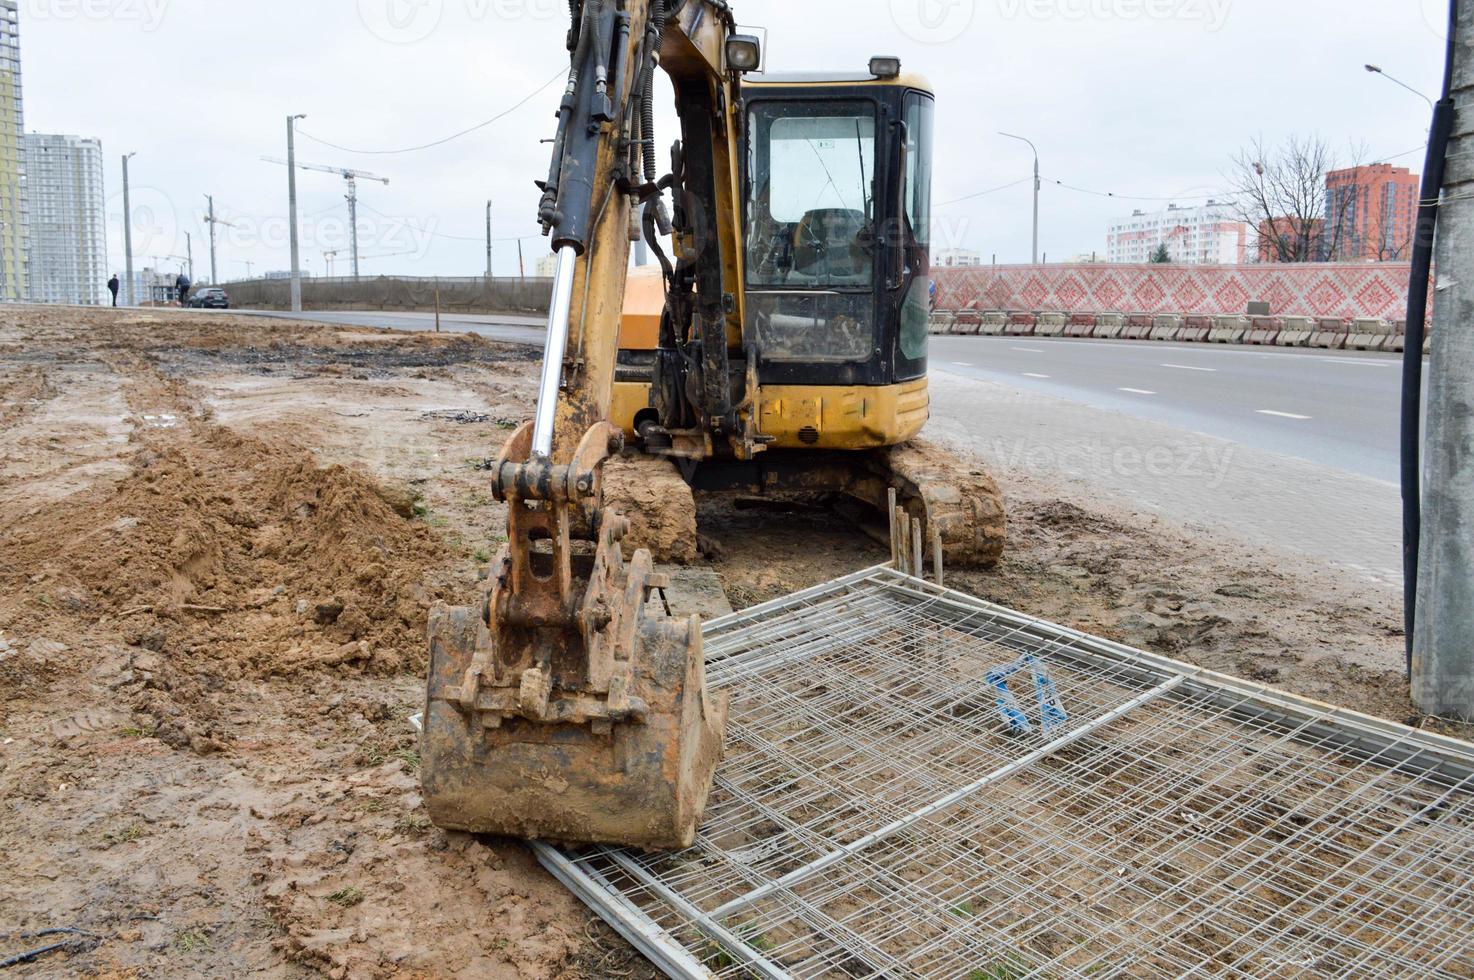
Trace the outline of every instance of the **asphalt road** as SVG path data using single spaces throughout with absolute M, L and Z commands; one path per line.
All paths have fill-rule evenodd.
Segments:
M 1211 345 L 994 337 L 933 337 L 932 367 L 969 378 L 991 381 L 1193 431 L 1388 482 L 1399 479 L 1399 440 L 1400 358 L 1384 354 L 1292 351 Z
M 1359 586 L 1391 591 L 1399 588 L 1400 540 L 1398 474 L 1399 360 L 1390 355 L 1250 349 L 1240 347 L 1023 338 L 932 337 L 932 420 L 926 435 L 980 455 L 1003 480 L 1037 478 L 1091 499 L 1169 519 L 1179 526 L 1224 534 L 1250 547 L 1297 558 Z M 545 330 L 539 317 L 444 315 L 442 329 L 477 333 L 490 339 L 541 346 Z M 421 331 L 433 329 L 434 314 L 307 312 L 298 317 L 328 323 Z

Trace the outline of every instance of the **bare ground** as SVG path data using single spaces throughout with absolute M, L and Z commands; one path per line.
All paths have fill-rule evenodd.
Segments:
M 13 969 L 16 976 L 646 977 L 654 974 L 513 844 L 442 833 L 428 825 L 418 793 L 417 756 L 406 718 L 420 707 L 424 614 L 434 600 L 469 601 L 504 528 L 481 468 L 531 406 L 534 364 L 527 351 L 462 336 L 406 335 L 223 316 L 9 308 L 0 318 L 0 843 L 0 957 L 62 941 L 68 946 Z M 1008 486 L 1013 524 L 1009 556 L 996 572 L 952 574 L 950 583 L 990 599 L 1122 641 L 1402 721 L 1413 716 L 1399 671 L 1400 619 L 1392 599 L 1317 577 L 1315 571 L 1016 482 Z M 884 560 L 881 549 L 828 513 L 702 501 L 703 548 L 739 608 Z M 62 927 L 85 934 L 28 935 Z

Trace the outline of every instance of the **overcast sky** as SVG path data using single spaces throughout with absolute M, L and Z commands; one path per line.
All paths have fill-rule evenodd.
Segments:
M 285 169 L 258 158 L 285 155 L 285 115 L 304 112 L 303 132 L 355 150 L 404 148 L 445 137 L 538 95 L 494 125 L 438 148 L 390 156 L 346 152 L 300 137 L 299 160 L 368 170 L 392 181 L 361 184 L 361 247 L 365 273 L 473 275 L 483 272 L 485 201 L 492 197 L 496 238 L 523 237 L 529 271 L 547 246 L 537 235 L 535 178 L 544 174 L 558 86 L 545 84 L 566 69 L 567 0 L 20 0 L 27 130 L 99 137 L 106 152 L 112 262 L 122 266 L 120 154 L 136 150 L 132 166 L 136 261 L 185 253 L 185 231 L 193 233 L 197 280 L 209 277 L 203 195 L 214 193 L 219 214 L 238 227 L 220 230 L 221 279 L 287 267 Z M 1364 143 L 1373 157 L 1393 157 L 1423 144 L 1430 111 L 1418 97 L 1362 70 L 1369 61 L 1433 97 L 1440 79 L 1442 0 L 732 0 L 740 23 L 767 28 L 769 69 L 862 69 L 871 54 L 894 53 L 932 79 L 938 95 L 937 202 L 945 202 L 1020 180 L 1012 188 L 937 209 L 938 245 L 968 246 L 1002 262 L 1028 260 L 1031 157 L 1026 146 L 995 135 L 1000 129 L 1029 136 L 1039 147 L 1046 184 L 1042 203 L 1043 248 L 1052 261 L 1104 248 L 1108 220 L 1158 202 L 1116 200 L 1051 185 L 1051 179 L 1100 192 L 1200 203 L 1224 185 L 1229 156 L 1257 134 L 1275 143 L 1292 134 L 1318 134 L 1339 148 Z M 342 249 L 335 271 L 348 271 L 342 179 L 306 172 L 299 177 L 306 269 L 324 274 L 324 250 Z M 516 243 L 495 244 L 496 272 L 517 273 Z M 1393 161 L 1419 170 L 1421 151 Z M 668 124 L 658 135 L 663 146 L 676 137 Z

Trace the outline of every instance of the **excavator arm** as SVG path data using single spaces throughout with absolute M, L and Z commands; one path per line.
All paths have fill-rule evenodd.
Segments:
M 668 294 L 655 392 L 661 422 L 648 434 L 678 455 L 710 456 L 714 440 L 727 440 L 738 453 L 754 451 L 755 406 L 732 392 L 727 352 L 742 343 L 737 72 L 757 65 L 756 41 L 735 35 L 731 12 L 722 0 L 571 0 L 570 71 L 538 214 L 558 259 L 535 417 L 508 440 L 492 472 L 494 494 L 508 505 L 508 535 L 478 607 L 434 609 L 430 625 L 431 664 L 422 752 L 426 803 L 435 822 L 444 828 L 533 838 L 669 849 L 692 843 L 720 754 L 727 705 L 706 691 L 699 621 L 671 619 L 648 552 L 622 555 L 629 522 L 604 506 L 601 475 L 604 462 L 623 448 L 623 434 L 608 421 L 632 228 L 648 236 L 664 266 Z M 656 68 L 671 76 L 683 129 L 668 175 L 657 174 L 653 103 Z M 660 239 L 673 230 L 673 254 L 666 256 Z M 664 211 L 664 191 L 673 195 L 674 214 Z

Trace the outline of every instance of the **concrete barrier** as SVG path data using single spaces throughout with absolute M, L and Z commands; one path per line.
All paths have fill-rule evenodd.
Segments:
M 1006 326 L 1003 331 L 1004 335 L 1022 337 L 1034 336 L 1038 323 L 1036 315 L 1032 313 L 1013 312 L 1009 314 Z
M 1392 326 L 1385 321 L 1379 319 L 1359 318 L 1352 321 L 1345 348 L 1364 351 L 1383 350 L 1392 331 Z
M 1208 342 L 1212 327 L 1212 317 L 1199 315 L 1189 315 L 1184 318 L 1184 325 L 1178 336 L 1178 341 L 1199 343 Z
M 1282 321 L 1275 317 L 1253 317 L 1251 327 L 1243 342 L 1249 345 L 1260 346 L 1273 346 L 1282 328 Z
M 957 314 L 943 311 L 933 311 L 929 318 L 929 332 L 933 335 L 945 335 L 954 333 L 957 320 Z
M 1093 314 L 1071 314 L 1070 320 L 1065 329 L 1065 336 L 1075 338 L 1090 338 L 1094 336 L 1097 324 L 1097 316 Z
M 1183 328 L 1183 322 L 1182 317 L 1170 314 L 1164 314 L 1154 317 L 1152 328 L 1149 335 L 1150 339 L 1156 341 L 1176 341 Z
M 1130 340 L 1143 340 L 1149 338 L 1153 323 L 1153 317 L 1148 314 L 1127 314 L 1125 326 L 1121 334 L 1121 339 Z
M 1093 336 L 1098 339 L 1108 339 L 1112 340 L 1120 338 L 1125 326 L 1125 317 L 1120 314 L 1099 314 L 1096 318 L 1096 324 Z
M 1035 336 L 1046 337 L 1058 337 L 1064 335 L 1069 319 L 1068 315 L 1061 313 L 1043 313 L 1038 316 Z
M 420 278 L 397 276 L 377 276 L 356 278 L 303 278 L 302 299 L 305 310 L 396 311 L 433 311 L 437 305 L 445 312 L 475 314 L 518 313 L 547 313 L 552 287 L 551 279 L 473 278 Z M 290 311 L 290 282 L 285 279 L 256 279 L 222 284 L 230 294 L 232 306 L 242 309 Z
M 1308 317 L 1287 316 L 1283 318 L 1283 328 L 1275 340 L 1276 345 L 1290 347 L 1301 347 L 1308 346 L 1310 339 L 1315 331 L 1315 321 Z
M 1249 322 L 1244 316 L 1214 316 L 1209 339 L 1215 343 L 1236 344 L 1242 342 L 1248 334 Z
M 1009 318 L 1006 313 L 996 312 L 990 312 L 983 315 L 979 331 L 980 335 L 991 336 L 999 336 L 1003 334 L 1009 322 Z

